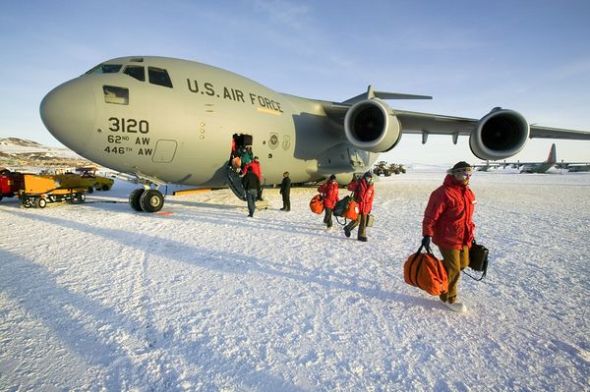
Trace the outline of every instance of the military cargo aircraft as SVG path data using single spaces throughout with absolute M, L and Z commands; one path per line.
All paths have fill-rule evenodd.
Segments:
M 484 160 L 504 159 L 520 152 L 529 137 L 577 139 L 590 140 L 590 133 L 529 125 L 521 114 L 510 109 L 494 108 L 480 120 L 392 109 L 385 99 L 430 99 L 430 96 L 381 92 L 370 86 L 367 91 L 343 102 L 309 99 L 276 92 L 256 82 L 226 70 L 191 61 L 161 57 L 119 57 L 103 62 L 82 75 L 55 88 L 45 96 L 40 106 L 41 119 L 51 134 L 68 147 L 89 160 L 146 181 L 149 185 L 130 194 L 130 205 L 137 210 L 153 212 L 162 209 L 164 198 L 157 188 L 165 182 L 205 187 L 230 186 L 239 197 L 244 198 L 238 177 L 231 164 L 232 154 L 246 139 L 260 160 L 265 185 L 281 183 L 283 172 L 289 171 L 292 182 L 298 183 L 318 180 L 335 173 L 340 183 L 345 182 L 354 174 L 370 169 L 380 153 L 394 149 L 404 133 L 422 134 L 423 144 L 429 135 L 447 134 L 456 144 L 459 135 L 469 136 L 470 148 L 474 155 Z
M 522 167 L 520 169 L 520 173 L 544 173 L 552 167 L 554 166 L 557 161 L 556 158 L 556 145 L 552 144 L 549 154 L 547 158 L 544 162 L 528 162 L 522 163 Z

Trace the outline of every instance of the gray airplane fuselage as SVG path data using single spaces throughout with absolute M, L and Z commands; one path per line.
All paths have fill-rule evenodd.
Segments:
M 158 181 L 199 186 L 223 186 L 226 182 L 225 169 L 231 153 L 232 134 L 252 135 L 252 150 L 260 159 L 265 185 L 281 183 L 283 172 L 289 171 L 293 183 L 320 179 L 331 173 L 343 175 L 368 169 L 379 155 L 358 149 L 347 142 L 342 126 L 328 117 L 323 109 L 326 102 L 277 93 L 251 80 L 228 71 L 196 62 L 158 57 L 126 57 L 108 61 L 79 77 L 57 87 L 46 96 L 41 105 L 41 115 L 48 130 L 62 143 L 86 158 L 114 170 Z

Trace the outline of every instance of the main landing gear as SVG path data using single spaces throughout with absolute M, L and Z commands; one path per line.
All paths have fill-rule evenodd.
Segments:
M 155 189 L 149 189 L 139 188 L 132 191 L 129 197 L 129 203 L 132 208 L 136 211 L 142 212 L 151 212 L 149 213 L 157 212 L 161 210 L 164 204 L 164 197 L 161 192 Z

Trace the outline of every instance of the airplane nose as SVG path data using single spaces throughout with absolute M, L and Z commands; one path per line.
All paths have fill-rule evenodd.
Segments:
M 96 118 L 96 101 L 94 92 L 92 88 L 82 81 L 76 79 L 65 83 L 57 87 L 48 93 L 43 99 L 40 106 L 40 113 L 43 123 L 51 134 L 62 143 L 71 149 L 79 152 L 84 150 L 91 139 Z

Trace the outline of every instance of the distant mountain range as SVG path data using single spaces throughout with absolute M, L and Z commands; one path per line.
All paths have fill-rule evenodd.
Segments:
M 81 157 L 72 151 L 66 148 L 48 147 L 44 146 L 37 142 L 30 140 L 11 137 L 6 138 L 0 138 L 0 166 L 8 169 L 15 170 L 29 167 L 38 168 L 69 168 L 73 167 L 94 165 L 93 163 Z

